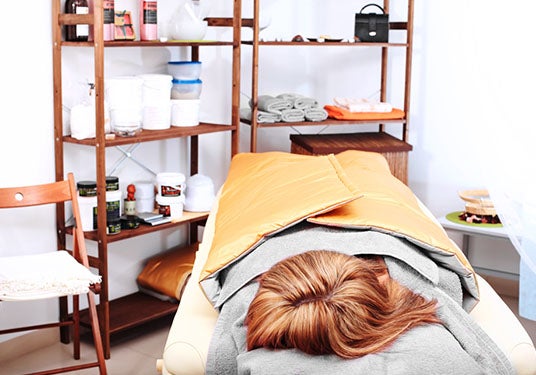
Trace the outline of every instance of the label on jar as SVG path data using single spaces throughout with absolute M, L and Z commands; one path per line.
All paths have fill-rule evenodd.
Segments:
M 87 24 L 80 24 L 76 25 L 76 33 L 77 37 L 87 37 L 89 34 L 89 25 Z M 89 7 L 77 6 L 76 9 L 76 14 L 89 14 Z

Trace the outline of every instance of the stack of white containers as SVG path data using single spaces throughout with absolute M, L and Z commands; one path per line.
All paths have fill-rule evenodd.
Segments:
M 194 126 L 199 125 L 199 116 L 200 98 L 202 87 L 202 81 L 200 80 L 201 68 L 201 62 L 197 61 L 170 61 L 168 64 L 168 71 L 173 77 L 171 93 L 171 126 Z
M 164 74 L 144 74 L 139 76 L 143 81 L 142 91 L 143 103 L 143 108 L 142 125 L 143 129 L 156 130 L 169 129 L 171 121 L 171 111 L 170 92 L 172 85 L 172 76 Z
M 142 106 L 143 102 L 142 91 L 143 79 L 139 77 L 128 76 L 109 78 L 105 80 L 105 98 L 108 104 L 110 111 L 111 128 L 114 133 L 119 136 L 135 136 L 141 130 L 142 118 Z

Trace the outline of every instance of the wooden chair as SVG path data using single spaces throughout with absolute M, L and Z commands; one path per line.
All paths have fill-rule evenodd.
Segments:
M 87 295 L 90 322 L 96 353 L 96 362 L 80 363 L 72 366 L 42 371 L 38 374 L 52 374 L 94 367 L 98 367 L 101 375 L 107 373 L 94 295 L 100 288 L 100 277 L 89 270 L 89 262 L 86 250 L 73 174 L 69 172 L 67 180 L 34 186 L 0 188 L 0 209 L 12 209 L 49 204 L 62 204 L 71 201 L 75 225 L 71 250 L 60 249 L 67 246 L 58 245 L 59 250 L 29 254 L 22 249 L 13 250 L 13 256 L 5 256 L 4 250 L 0 259 L 0 301 L 23 301 L 48 298 L 63 298 L 70 295 L 72 299 L 72 311 L 67 320 L 59 319 L 55 322 L 44 324 L 0 330 L 0 334 L 54 327 L 72 327 L 73 357 L 80 360 L 80 324 L 79 297 L 83 294 Z

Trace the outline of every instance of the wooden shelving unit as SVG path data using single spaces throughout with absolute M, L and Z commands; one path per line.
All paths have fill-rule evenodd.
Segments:
M 356 149 L 364 149 L 369 148 L 371 142 L 378 146 L 373 150 L 384 154 L 393 153 L 393 143 L 390 137 L 384 137 L 386 124 L 401 124 L 401 136 L 395 156 L 388 160 L 393 172 L 398 171 L 398 178 L 407 184 L 407 152 L 413 148 L 408 144 L 411 80 L 411 63 L 413 40 L 413 17 L 414 9 L 413 0 L 405 0 L 407 4 L 407 21 L 390 22 L 389 27 L 391 31 L 405 32 L 405 42 L 373 43 L 352 42 L 270 41 L 262 41 L 259 37 L 260 28 L 257 20 L 260 20 L 261 0 L 253 0 L 253 8 L 254 16 L 252 22 L 243 21 L 243 26 L 251 27 L 253 31 L 252 40 L 242 41 L 243 45 L 252 46 L 252 62 L 251 66 L 252 74 L 251 92 L 252 110 L 251 121 L 241 120 L 245 124 L 250 125 L 250 152 L 256 152 L 259 140 L 258 129 L 267 128 L 309 126 L 374 125 L 378 125 L 376 134 L 368 132 L 366 139 L 360 140 L 359 136 L 354 137 L 354 141 L 349 147 Z M 259 61 L 259 48 L 278 48 L 276 47 L 309 48 L 376 48 L 381 49 L 381 58 L 378 62 L 382 68 L 378 81 L 381 102 L 389 102 L 387 95 L 389 51 L 394 48 L 405 50 L 405 66 L 399 67 L 404 70 L 403 108 L 405 115 L 402 119 L 390 120 L 368 121 L 337 120 L 331 119 L 315 122 L 285 122 L 265 124 L 257 123 L 257 99 L 259 95 L 259 71 L 262 67 Z M 390 0 L 383 0 L 383 8 L 389 14 Z M 383 147 L 384 140 L 390 141 Z
M 110 357 L 110 335 L 176 312 L 177 305 L 140 293 L 136 293 L 113 300 L 109 298 L 109 273 L 114 271 L 108 268 L 108 258 L 109 244 L 130 238 L 185 225 L 190 227 L 189 243 L 197 242 L 197 225 L 203 225 L 208 215 L 207 213 L 185 213 L 179 221 L 157 226 L 141 226 L 135 229 L 123 230 L 117 235 L 106 235 L 106 180 L 106 156 L 107 148 L 117 146 L 177 138 L 188 138 L 190 153 L 190 175 L 197 174 L 198 168 L 199 136 L 210 133 L 223 132 L 231 132 L 231 157 L 238 152 L 239 130 L 240 60 L 241 0 L 234 0 L 233 18 L 216 18 L 209 21 L 211 27 L 231 27 L 233 31 L 232 41 L 207 41 L 191 42 L 171 41 L 167 42 L 153 41 L 103 41 L 103 0 L 94 0 L 94 10 L 92 14 L 84 15 L 64 14 L 62 10 L 62 0 L 52 0 L 54 112 L 55 172 L 57 181 L 64 179 L 64 144 L 68 143 L 82 145 L 94 149 L 96 170 L 97 192 L 98 230 L 84 233 L 87 241 L 96 241 L 98 248 L 98 255 L 90 258 L 91 265 L 96 268 L 103 279 L 98 308 L 106 359 Z M 104 75 L 105 49 L 114 48 L 152 48 L 156 47 L 189 48 L 192 61 L 199 61 L 199 48 L 227 47 L 232 48 L 232 74 L 231 117 L 228 124 L 214 124 L 204 123 L 194 127 L 174 127 L 164 130 L 143 130 L 139 135 L 132 137 L 116 137 L 112 140 L 104 131 Z M 63 108 L 62 73 L 63 67 L 62 50 L 71 47 L 85 47 L 93 50 L 93 59 L 87 63 L 94 65 L 94 75 L 96 106 L 96 138 L 79 140 L 63 135 Z M 62 37 L 64 25 L 85 24 L 93 25 L 94 33 L 94 41 L 84 42 L 65 42 Z M 65 248 L 66 238 L 72 229 L 65 226 L 65 211 L 63 205 L 57 205 L 57 228 L 59 248 Z M 67 315 L 68 309 L 65 301 L 60 301 L 60 314 Z M 64 329 L 61 334 L 63 342 L 69 341 L 69 334 Z

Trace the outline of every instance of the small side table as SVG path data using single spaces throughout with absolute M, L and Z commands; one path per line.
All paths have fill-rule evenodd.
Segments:
M 453 231 L 458 232 L 462 234 L 462 247 L 461 249 L 465 255 L 468 255 L 470 237 L 475 236 L 494 237 L 508 239 L 509 237 L 507 232 L 505 228 L 501 226 L 495 227 L 488 227 L 484 226 L 480 227 L 475 225 L 468 225 L 460 224 L 453 222 L 449 220 L 444 216 L 437 218 L 444 229 Z

